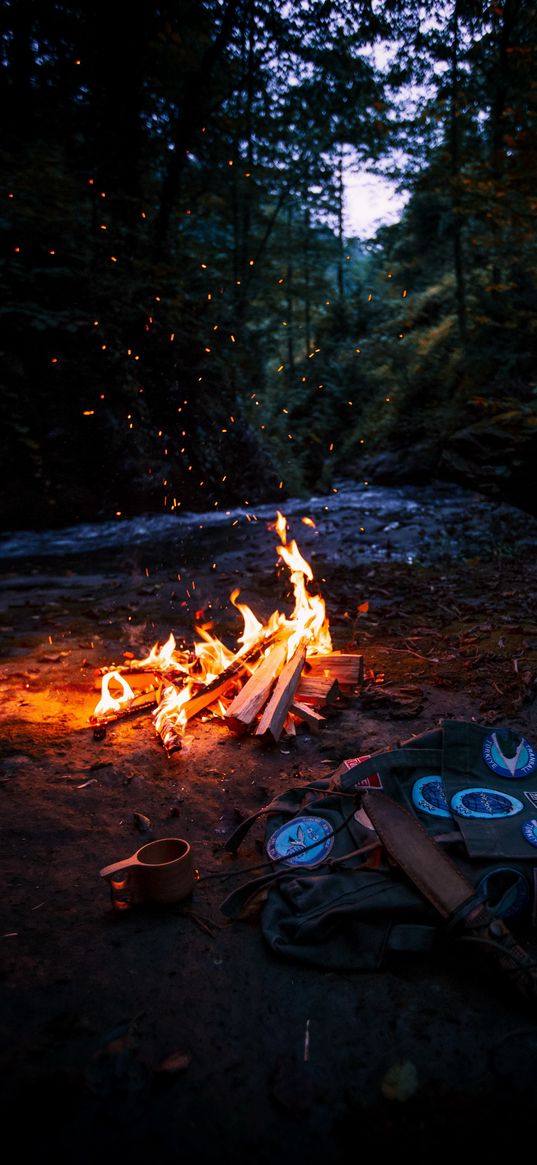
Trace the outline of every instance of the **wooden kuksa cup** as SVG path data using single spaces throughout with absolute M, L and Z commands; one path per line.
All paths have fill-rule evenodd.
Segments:
M 194 871 L 191 847 L 186 840 L 177 838 L 165 838 L 145 844 L 129 858 L 109 865 L 100 870 L 100 876 L 110 882 L 112 904 L 116 910 L 125 910 L 136 904 L 149 903 L 169 904 L 181 901 L 191 893 L 194 882 Z

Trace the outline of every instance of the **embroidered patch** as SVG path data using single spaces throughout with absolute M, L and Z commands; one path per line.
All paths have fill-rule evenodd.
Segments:
M 363 778 L 355 783 L 355 788 L 383 789 L 383 785 L 381 779 L 380 774 L 374 773 L 369 776 Z
M 533 792 L 524 791 L 523 795 L 530 803 L 534 808 L 537 808 L 537 793 Z
M 531 819 L 531 820 L 524 822 L 522 826 L 522 833 L 526 840 L 533 846 L 537 847 L 537 819 Z
M 348 769 L 352 768 L 364 761 L 370 759 L 371 754 L 367 754 L 355 758 L 347 759 L 343 761 L 343 765 Z
M 355 782 L 355 788 L 383 789 L 383 785 L 380 774 L 374 773 Z M 370 759 L 370 753 L 362 756 L 343 761 L 343 766 L 348 770 L 352 769 L 364 761 Z
M 505 818 L 513 816 L 523 811 L 524 807 L 522 802 L 509 794 L 491 789 L 477 787 L 461 790 L 454 795 L 451 800 L 451 809 L 460 816 L 468 818 Z
M 508 728 L 496 730 L 486 738 L 483 744 L 483 758 L 490 769 L 501 776 L 510 779 L 526 776 L 535 771 L 537 767 L 537 756 L 534 749 L 524 737 Z
M 442 779 L 439 775 L 420 777 L 414 784 L 412 790 L 412 802 L 417 809 L 436 817 L 449 818 L 451 817 Z
M 330 853 L 334 841 L 332 828 L 324 818 L 306 816 L 300 818 L 296 818 L 276 829 L 268 840 L 266 848 L 269 858 L 274 861 L 279 861 L 289 865 L 314 866 L 320 864 Z

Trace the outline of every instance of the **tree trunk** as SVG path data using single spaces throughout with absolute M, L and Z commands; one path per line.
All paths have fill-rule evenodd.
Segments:
M 187 153 L 211 110 L 211 84 L 217 67 L 230 40 L 241 0 L 227 0 L 219 31 L 215 39 L 205 52 L 198 67 L 186 81 L 181 105 L 176 114 L 172 137 L 173 150 L 170 154 L 168 166 L 162 185 L 159 209 L 156 217 L 155 230 L 157 244 L 162 247 L 167 237 L 172 213 L 176 202 L 180 181 L 186 162 Z
M 450 115 L 451 196 L 453 261 L 456 291 L 456 305 L 460 340 L 465 343 L 467 326 L 466 297 L 462 228 L 461 189 L 460 178 L 459 81 L 459 31 L 460 0 L 455 0 L 453 23 L 451 58 Z
M 344 252 L 345 248 L 344 231 L 344 195 L 343 172 L 343 147 L 341 147 L 339 155 L 337 196 L 338 198 L 338 254 L 337 277 L 338 297 L 341 304 L 345 298 L 344 275 Z
M 311 219 L 309 207 L 306 207 L 304 214 L 304 312 L 305 338 L 306 350 L 309 355 L 312 347 L 311 324 L 310 267 L 310 221 Z M 307 189 L 305 195 L 305 202 L 307 199 Z
M 496 215 L 496 195 L 501 185 L 505 167 L 504 128 L 503 120 L 507 102 L 507 86 L 506 77 L 508 69 L 508 58 L 514 14 L 512 0 L 505 0 L 501 12 L 501 25 L 499 34 L 497 63 L 494 74 L 495 78 L 495 85 L 490 114 L 490 164 L 492 180 L 492 196 L 494 201 L 493 214 Z M 502 274 L 499 265 L 498 256 L 502 251 L 501 227 L 493 217 L 493 237 L 491 279 L 492 285 L 501 283 Z
M 287 212 L 287 266 L 286 277 L 287 299 L 287 365 L 288 379 L 294 372 L 294 314 L 293 291 L 294 272 L 293 263 L 293 235 L 292 206 L 289 204 Z

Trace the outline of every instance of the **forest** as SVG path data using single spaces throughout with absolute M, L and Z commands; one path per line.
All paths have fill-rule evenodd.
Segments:
M 338 478 L 423 482 L 437 476 L 471 485 L 535 513 L 532 473 L 537 447 L 537 234 L 537 11 L 524 0 L 431 2 L 391 0 L 182 0 L 133 6 L 12 0 L 3 9 L 1 82 L 5 109 L 2 288 L 4 528 L 43 527 L 150 512 L 202 510 L 329 489 Z M 350 158 L 355 170 L 386 175 L 407 197 L 400 221 L 380 228 L 371 240 L 347 236 L 344 177 Z
M 430 1155 L 511 1161 L 514 1144 L 534 1143 L 536 1102 L 537 882 L 537 5 L 529 0 L 95 0 L 5 0 L 1 12 L 3 125 L 0 302 L 3 366 L 0 531 L 0 784 L 4 867 L 3 984 L 7 1004 L 0 1051 L 2 1129 L 21 1161 L 72 1164 L 332 1165 Z M 351 209 L 352 187 L 374 182 L 395 196 L 400 210 L 387 215 L 380 194 L 371 228 Z

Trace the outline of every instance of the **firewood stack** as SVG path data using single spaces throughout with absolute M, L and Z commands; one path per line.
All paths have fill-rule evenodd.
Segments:
M 295 542 L 286 545 L 286 520 L 279 513 L 276 525 L 281 541 L 278 552 L 290 569 L 296 605 L 289 619 L 275 611 L 265 625 L 260 624 L 249 608 L 231 599 L 242 613 L 245 625 L 241 647 L 235 654 L 203 629 L 197 629 L 203 640 L 192 652 L 177 652 L 173 634 L 161 649 L 156 645 L 144 660 L 133 660 L 124 666 L 101 669 L 102 694 L 90 722 L 96 727 L 152 707 L 155 727 L 169 755 L 181 748 L 181 740 L 187 723 L 201 713 L 220 716 L 233 734 L 249 734 L 274 743 L 285 733 L 293 736 L 301 723 L 311 732 L 318 732 L 325 720 L 324 712 L 339 697 L 354 694 L 363 680 L 363 656 L 333 651 L 323 599 L 308 593 L 306 582 L 313 578 L 310 566 L 301 556 Z

